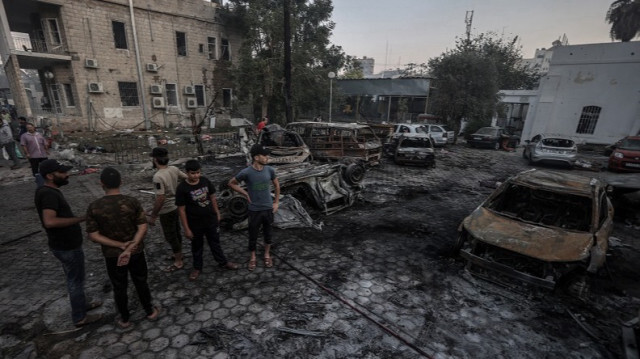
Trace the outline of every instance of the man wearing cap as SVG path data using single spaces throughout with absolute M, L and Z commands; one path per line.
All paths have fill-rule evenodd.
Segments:
M 175 202 L 176 189 L 180 179 L 186 179 L 187 175 L 174 166 L 169 166 L 168 149 L 161 147 L 155 147 L 151 154 L 153 165 L 157 170 L 153 177 L 153 184 L 155 192 L 155 201 L 152 209 L 149 214 L 150 217 L 148 221 L 149 225 L 155 225 L 155 221 L 159 217 L 165 239 L 170 245 L 172 249 L 174 263 L 163 270 L 170 272 L 183 268 L 182 238 L 180 234 L 179 219 L 178 211 Z
M 96 308 L 102 304 L 101 302 L 88 303 L 85 295 L 84 286 L 85 274 L 84 253 L 82 247 L 82 231 L 79 223 L 85 220 L 85 217 L 76 217 L 68 204 L 59 188 L 68 184 L 70 166 L 65 166 L 53 159 L 43 161 L 40 165 L 40 174 L 44 180 L 44 185 L 37 189 L 35 195 L 35 204 L 42 224 L 46 231 L 48 239 L 48 245 L 53 255 L 61 262 L 66 276 L 67 286 L 71 304 L 73 323 L 78 327 L 94 322 L 102 318 L 102 315 L 87 315 L 87 311 Z
M 136 198 L 124 195 L 120 192 L 121 176 L 117 170 L 111 167 L 107 167 L 102 170 L 100 177 L 101 184 L 105 192 L 105 196 L 91 203 L 87 210 L 87 219 L 86 230 L 91 240 L 101 245 L 106 264 L 107 272 L 113 288 L 115 303 L 121 317 L 117 323 L 122 329 L 131 326 L 127 291 L 129 274 L 136 289 L 141 304 L 149 320 L 155 320 L 158 315 L 158 309 L 152 305 L 151 293 L 147 281 L 148 269 L 144 251 L 143 239 L 147 231 L 147 221 L 141 204 Z
M 262 227 L 264 238 L 264 265 L 269 268 L 273 266 L 273 262 L 270 253 L 270 249 L 272 241 L 272 226 L 274 214 L 278 209 L 280 192 L 279 182 L 273 167 L 267 166 L 269 153 L 271 152 L 260 144 L 256 144 L 251 147 L 250 154 L 253 161 L 251 165 L 241 171 L 234 177 L 228 183 L 231 188 L 246 197 L 249 203 L 248 210 L 249 249 L 250 253 L 250 260 L 248 266 L 248 271 L 253 271 L 256 267 L 256 255 L 257 239 L 260 227 Z M 275 192 L 275 202 L 271 196 L 270 186 L 273 185 Z M 246 190 L 240 186 L 240 182 L 245 182 Z

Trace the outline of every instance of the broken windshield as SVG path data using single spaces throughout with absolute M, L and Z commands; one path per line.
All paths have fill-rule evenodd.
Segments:
M 569 148 L 574 146 L 574 141 L 570 140 L 571 139 L 551 138 L 546 138 L 542 140 L 542 144 L 546 146 L 555 147 L 560 147 Z
M 429 139 L 405 139 L 400 143 L 399 147 L 406 148 L 431 148 L 431 143 Z
M 511 184 L 489 203 L 487 207 L 506 216 L 544 225 L 586 232 L 590 230 L 592 219 L 592 202 L 591 198 L 571 194 L 554 192 Z

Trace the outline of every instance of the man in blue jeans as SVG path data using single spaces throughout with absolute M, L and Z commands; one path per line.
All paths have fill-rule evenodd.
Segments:
M 40 163 L 39 172 L 45 182 L 43 186 L 38 188 L 35 195 L 35 203 L 41 222 L 47 233 L 49 247 L 54 256 L 61 262 L 66 276 L 67 288 L 70 298 L 72 313 L 72 319 L 75 326 L 80 327 L 101 319 L 103 315 L 87 315 L 87 311 L 98 307 L 103 303 L 99 302 L 88 303 L 85 295 L 84 286 L 85 273 L 84 254 L 82 247 L 83 236 L 79 223 L 85 220 L 85 217 L 76 217 L 68 204 L 59 188 L 68 184 L 70 166 L 64 166 L 55 160 L 49 159 Z

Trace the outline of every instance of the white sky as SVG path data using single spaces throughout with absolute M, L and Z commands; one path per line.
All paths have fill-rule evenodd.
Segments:
M 454 47 L 456 37 L 463 37 L 466 31 L 465 18 L 466 11 L 473 10 L 472 36 L 491 31 L 509 38 L 519 35 L 523 58 L 532 58 L 536 48 L 550 48 L 553 41 L 566 34 L 570 45 L 592 43 L 611 42 L 609 35 L 610 26 L 605 22 L 605 16 L 612 0 L 333 0 L 334 9 L 332 19 L 336 23 L 331 42 L 342 47 L 346 54 L 353 56 L 375 58 L 375 72 L 388 68 L 402 67 L 408 63 L 426 63 L 429 58 L 435 57 Z

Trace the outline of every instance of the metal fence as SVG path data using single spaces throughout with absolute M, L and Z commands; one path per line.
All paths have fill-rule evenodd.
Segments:
M 189 157 L 196 157 L 200 155 L 197 145 L 192 135 L 187 135 L 163 136 L 164 138 L 157 139 L 155 135 L 128 135 L 106 138 L 98 143 L 103 143 L 102 147 L 109 153 L 113 153 L 114 157 L 114 161 L 120 164 L 141 162 L 149 160 L 149 155 L 154 144 L 168 149 L 170 158 L 175 159 Z M 236 153 L 240 152 L 240 138 L 238 132 L 228 132 L 224 133 L 218 133 L 204 134 L 200 135 L 202 140 L 204 155 L 216 155 Z

